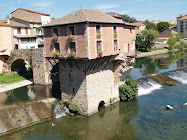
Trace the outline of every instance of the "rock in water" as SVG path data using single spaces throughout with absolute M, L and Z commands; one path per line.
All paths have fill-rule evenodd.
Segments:
M 166 109 L 173 110 L 173 107 L 171 105 L 167 105 L 166 108 Z

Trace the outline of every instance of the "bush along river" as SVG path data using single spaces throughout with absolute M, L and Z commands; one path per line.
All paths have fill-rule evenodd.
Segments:
M 145 140 L 164 139 L 168 140 L 175 139 L 182 140 L 187 139 L 187 107 L 185 104 L 187 101 L 187 53 L 183 52 L 173 52 L 163 55 L 158 55 L 150 57 L 145 57 L 136 59 L 136 63 L 133 70 L 129 74 L 139 81 L 139 85 L 138 98 L 128 102 L 120 102 L 101 110 L 97 113 L 89 117 L 80 116 L 78 115 L 71 117 L 72 116 L 67 116 L 56 119 L 55 118 L 49 121 L 24 129 L 0 137 L 0 139 L 6 140 L 9 139 L 32 139 L 39 140 L 44 139 L 48 140 L 75 139 L 112 139 L 133 140 L 138 139 Z M 179 83 L 175 86 L 166 86 L 161 84 L 149 74 L 159 73 L 162 76 L 172 79 L 172 82 Z M 173 110 L 166 110 L 166 105 L 169 104 L 173 107 Z

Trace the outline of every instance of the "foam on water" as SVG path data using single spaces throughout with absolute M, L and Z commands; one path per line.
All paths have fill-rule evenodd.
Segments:
M 139 81 L 138 96 L 146 95 L 151 93 L 153 90 L 159 89 L 163 86 L 162 85 L 158 83 L 158 82 L 153 79 L 149 78 L 144 78 L 137 80 Z
M 65 116 L 66 116 L 66 114 L 64 110 L 65 109 L 63 109 L 59 106 L 59 102 L 55 107 L 53 111 L 55 116 L 55 118 L 59 118 Z
M 166 73 L 165 75 L 172 79 L 177 81 L 183 84 L 187 84 L 187 72 L 181 70 L 179 71 L 174 71 Z

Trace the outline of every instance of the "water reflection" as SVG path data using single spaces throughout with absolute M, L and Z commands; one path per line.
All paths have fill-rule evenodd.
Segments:
M 9 105 L 14 105 L 31 101 L 36 100 L 38 100 L 51 97 L 51 86 L 32 85 L 28 86 L 27 86 L 12 90 L 7 92 L 1 93 L 0 94 L 0 108 L 3 108 Z
M 43 123 L 43 124 L 32 127 L 10 135 L 2 138 L 6 139 L 8 138 L 12 138 L 16 135 L 20 135 L 18 136 L 22 139 L 34 139 L 38 140 L 43 139 L 51 139 L 55 140 L 60 139 L 79 139 L 84 140 L 91 139 L 95 140 L 96 139 L 131 139 L 129 140 L 137 139 L 136 132 L 135 134 L 135 129 L 131 123 L 131 121 L 138 113 L 139 109 L 138 100 L 134 100 L 131 102 L 124 102 L 118 103 L 107 108 L 102 110 L 99 112 L 89 117 L 78 116 L 70 117 L 69 116 L 56 119 L 50 122 Z M 54 123 L 55 125 L 54 127 L 50 124 Z
M 181 51 L 179 52 L 169 52 L 168 54 L 152 56 L 151 57 L 147 57 L 137 58 L 135 63 L 134 66 L 135 69 L 131 71 L 130 75 L 133 75 L 135 79 L 152 74 L 159 73 L 171 70 L 178 69 L 182 68 L 187 67 L 187 51 Z M 138 72 L 139 74 L 136 73 Z

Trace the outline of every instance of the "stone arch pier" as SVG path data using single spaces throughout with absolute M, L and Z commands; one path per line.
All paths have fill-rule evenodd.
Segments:
M 45 58 L 44 53 L 44 49 L 42 48 L 38 48 L 40 49 L 28 49 L 14 50 L 12 51 L 10 56 L 6 62 L 5 63 L 3 67 L 3 72 L 11 72 L 11 68 L 14 63 L 19 61 L 23 61 L 31 66 L 33 70 L 33 79 L 35 84 L 44 84 L 42 85 L 52 84 L 51 74 L 51 70 L 52 70 L 54 65 L 57 65 L 58 61 L 58 60 L 51 59 L 51 60 Z

